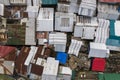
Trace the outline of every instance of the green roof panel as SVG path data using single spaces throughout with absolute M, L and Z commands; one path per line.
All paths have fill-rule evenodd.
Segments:
M 99 74 L 98 76 L 99 80 L 120 80 L 120 74 L 114 73 L 106 73 L 104 74 Z

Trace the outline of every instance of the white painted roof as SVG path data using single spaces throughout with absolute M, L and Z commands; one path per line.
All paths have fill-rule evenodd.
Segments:
M 47 62 L 44 67 L 43 71 L 43 75 L 53 75 L 57 76 L 58 71 L 59 61 L 57 60 L 54 59 L 56 58 L 48 57 L 47 60 Z
M 116 21 L 114 27 L 115 25 L 114 29 L 115 27 L 115 34 L 116 36 L 120 36 L 120 21 Z

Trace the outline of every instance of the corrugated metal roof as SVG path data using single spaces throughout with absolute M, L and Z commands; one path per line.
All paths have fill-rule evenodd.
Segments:
M 106 2 L 113 3 L 120 2 L 120 0 L 98 0 L 101 2 Z

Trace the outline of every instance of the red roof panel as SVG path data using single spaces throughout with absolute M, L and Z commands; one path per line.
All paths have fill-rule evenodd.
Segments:
M 105 69 L 106 60 L 103 58 L 95 58 L 93 61 L 92 66 L 92 70 L 95 71 L 104 71 Z
M 0 58 L 2 58 L 9 54 L 11 52 L 15 50 L 16 48 L 15 47 L 5 46 L 0 46 Z

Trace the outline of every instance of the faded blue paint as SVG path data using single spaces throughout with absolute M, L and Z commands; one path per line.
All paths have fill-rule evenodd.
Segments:
M 114 26 L 115 20 L 110 20 L 110 27 L 109 25 L 110 29 L 110 33 L 109 37 L 106 42 L 106 45 L 115 46 L 120 47 L 120 37 L 115 35 L 115 30 Z
M 42 0 L 42 4 L 45 5 L 56 5 L 58 2 L 58 0 Z

